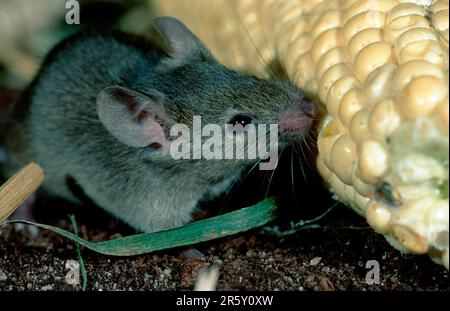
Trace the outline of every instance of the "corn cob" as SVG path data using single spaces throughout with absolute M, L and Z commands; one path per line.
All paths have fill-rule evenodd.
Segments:
M 336 197 L 362 215 L 376 231 L 382 233 L 393 246 L 402 251 L 416 253 L 428 253 L 433 260 L 449 268 L 449 204 L 448 189 L 449 129 L 448 76 L 449 0 L 339 0 L 335 1 L 315 0 L 215 0 L 173 1 L 157 0 L 156 7 L 160 13 L 177 16 L 196 32 L 217 58 L 228 66 L 253 72 L 262 76 L 266 76 L 266 65 L 276 56 L 285 63 L 290 79 L 300 87 L 317 96 L 328 112 L 321 122 L 318 138 L 317 168 Z

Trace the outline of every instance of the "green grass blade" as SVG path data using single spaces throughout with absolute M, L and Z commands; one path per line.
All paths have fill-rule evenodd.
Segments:
M 84 291 L 86 290 L 87 280 L 87 274 L 82 256 L 81 257 L 80 243 L 76 242 L 77 253 L 78 259 L 80 265 L 80 269 L 83 281 L 82 288 L 83 292 Z M 78 226 L 74 215 L 70 215 L 70 217 L 74 232 L 75 235 L 78 239 Z
M 273 199 L 269 198 L 252 206 L 244 208 L 225 214 L 202 220 L 183 226 L 157 232 L 138 234 L 106 241 L 93 243 L 85 240 L 72 233 L 62 229 L 52 226 L 25 221 L 10 221 L 3 224 L 18 223 L 29 224 L 44 229 L 49 230 L 64 237 L 76 242 L 96 252 L 107 255 L 118 256 L 131 256 L 136 255 L 203 242 L 231 235 L 249 230 L 263 225 L 275 219 L 278 215 L 277 207 Z

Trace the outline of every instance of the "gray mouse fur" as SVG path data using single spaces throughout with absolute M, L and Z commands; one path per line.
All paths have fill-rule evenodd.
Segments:
M 228 69 L 218 63 L 195 35 L 177 20 L 169 17 L 156 17 L 154 27 L 162 44 L 118 32 L 104 33 L 89 32 L 75 35 L 65 40 L 49 53 L 37 76 L 16 105 L 6 143 L 8 155 L 6 168 L 8 176 L 28 162 L 35 161 L 44 168 L 46 175 L 44 187 L 50 193 L 72 200 L 77 200 L 66 186 L 65 179 L 69 176 L 73 177 L 89 198 L 101 207 L 138 230 L 148 232 L 181 225 L 190 221 L 192 213 L 199 202 L 224 192 L 256 160 L 173 160 L 167 152 L 169 126 L 176 123 L 192 124 L 193 115 L 200 115 L 203 123 L 225 124 L 238 112 L 252 116 L 254 123 L 278 123 L 281 114 L 291 110 L 300 111 L 305 121 L 304 126 L 293 133 L 279 134 L 283 142 L 290 143 L 292 137 L 302 138 L 310 130 L 315 107 L 306 99 L 301 91 L 290 84 L 274 80 L 265 80 Z

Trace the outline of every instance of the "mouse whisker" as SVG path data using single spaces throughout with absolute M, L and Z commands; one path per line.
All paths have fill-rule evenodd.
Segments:
M 300 148 L 303 154 L 304 160 L 305 161 L 308 168 L 310 172 L 314 171 L 310 165 L 309 160 L 309 159 L 304 152 L 304 150 L 301 144 L 300 147 Z
M 243 17 L 239 15 L 240 22 L 242 25 L 250 41 L 254 47 L 258 55 L 258 59 L 262 66 L 262 67 L 265 71 L 269 71 L 269 74 L 273 76 L 277 76 L 276 75 L 267 65 L 267 61 L 264 58 L 262 54 L 258 48 L 254 40 L 250 34 L 247 27 L 244 22 L 242 18 Z
M 265 197 L 266 198 L 267 198 L 269 191 L 272 181 L 274 174 L 276 170 L 276 169 L 275 167 L 272 171 L 269 181 L 266 192 Z M 280 152 L 279 157 L 280 160 L 283 154 L 284 149 L 283 148 Z
M 309 137 L 307 137 L 304 141 L 304 143 L 310 154 L 313 155 L 313 152 L 308 143 L 308 141 Z
M 311 133 L 305 137 L 304 142 L 306 145 L 312 156 L 313 154 L 314 156 L 314 149 L 316 146 L 316 139 L 317 139 L 313 133 Z
M 257 166 L 261 161 L 261 159 L 260 159 L 258 160 L 257 160 L 255 164 L 251 167 L 251 169 L 247 172 L 242 180 L 243 182 L 250 174 Z
M 236 185 L 237 181 L 233 181 L 235 182 L 232 182 L 226 191 L 224 196 L 224 200 L 225 200 L 222 204 L 221 208 L 219 209 L 218 214 L 221 214 L 224 209 L 228 203 L 231 197 L 230 195 L 231 191 L 235 185 Z
M 231 183 L 231 184 L 226 191 L 224 195 L 224 201 L 219 211 L 219 215 L 221 213 L 228 203 L 231 198 L 231 191 L 236 184 L 242 184 L 248 177 L 251 173 L 258 165 L 261 161 L 261 159 L 258 159 L 254 165 L 248 170 L 244 176 L 237 180 Z
M 300 155 L 298 156 L 299 162 L 299 163 L 302 175 L 304 180 L 306 184 L 308 184 L 306 176 L 303 165 L 302 156 Z M 303 148 L 302 150 L 301 145 L 299 145 L 301 153 L 303 154 L 303 158 L 304 157 Z

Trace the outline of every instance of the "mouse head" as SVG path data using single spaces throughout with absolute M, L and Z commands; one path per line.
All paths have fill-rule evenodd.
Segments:
M 162 56 L 151 73 L 140 77 L 133 88 L 114 86 L 103 89 L 98 96 L 97 105 L 98 116 L 108 131 L 121 142 L 129 146 L 141 148 L 150 146 L 155 151 L 168 150 L 171 144 L 170 129 L 174 124 L 183 124 L 192 129 L 194 116 L 200 116 L 203 124 L 217 124 L 224 128 L 226 124 L 257 125 L 266 124 L 268 129 L 270 124 L 278 124 L 279 139 L 282 146 L 294 141 L 300 141 L 309 131 L 312 125 L 315 113 L 314 105 L 306 99 L 303 93 L 293 85 L 275 80 L 265 80 L 228 69 L 218 63 L 198 38 L 178 20 L 168 17 L 158 17 L 153 20 L 154 27 L 167 46 L 167 55 Z

